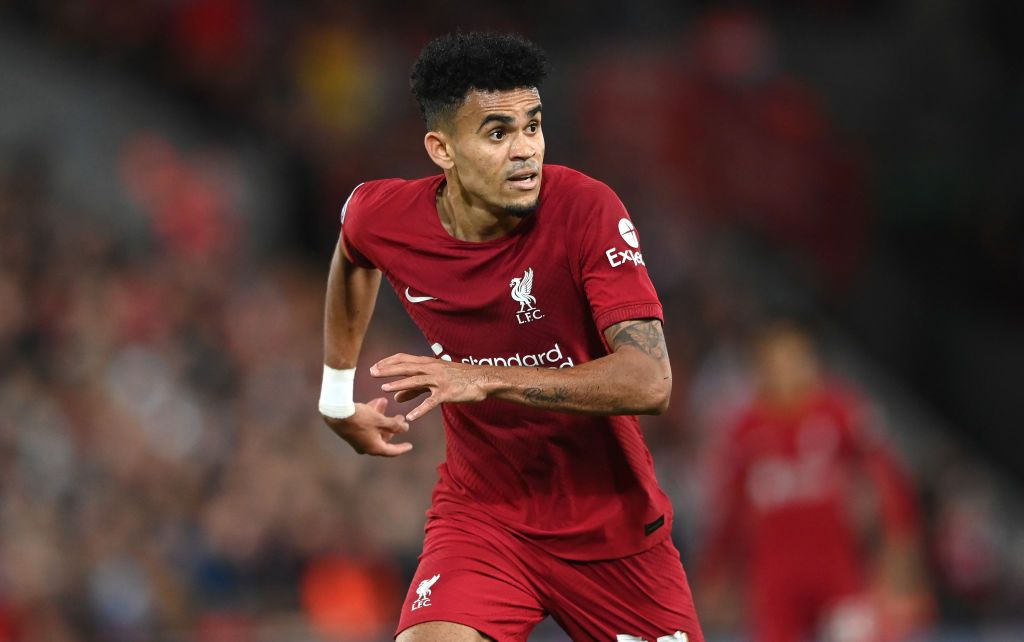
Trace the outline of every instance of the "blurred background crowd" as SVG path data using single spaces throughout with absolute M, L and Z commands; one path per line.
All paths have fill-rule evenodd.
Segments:
M 413 453 L 394 462 L 356 456 L 321 423 L 316 408 L 320 375 L 322 296 L 341 203 L 356 184 L 372 178 L 433 174 L 420 143 L 423 130 L 407 88 L 407 70 L 425 40 L 456 27 L 518 30 L 548 48 L 555 71 L 543 90 L 548 161 L 572 165 L 611 184 L 631 211 L 663 303 L 676 383 L 669 412 L 643 422 L 661 480 L 677 510 L 677 536 L 710 640 L 750 640 L 752 578 L 743 563 L 757 547 L 749 513 L 820 489 L 783 466 L 761 470 L 753 509 L 729 483 L 729 459 L 745 416 L 776 394 L 847 390 L 858 446 L 849 484 L 836 491 L 856 535 L 863 595 L 878 624 L 873 640 L 1024 640 L 1024 468 L 1020 463 L 1024 417 L 1024 196 L 1019 175 L 1024 90 L 1013 2 L 798 0 L 742 4 L 552 0 L 541 7 L 492 3 L 232 0 L 0 0 L 0 642 L 388 640 L 419 551 L 424 514 L 444 446 L 437 415 L 412 430 Z M 382 293 L 362 362 L 400 351 L 429 353 L 389 290 Z M 781 317 L 800 321 L 798 336 L 764 330 Z M 362 378 L 356 393 L 369 399 L 375 384 Z M 543 627 L 538 639 L 564 639 L 554 627 Z

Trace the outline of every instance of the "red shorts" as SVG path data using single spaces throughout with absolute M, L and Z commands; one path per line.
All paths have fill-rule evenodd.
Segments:
M 609 561 L 577 562 L 554 557 L 533 544 L 492 525 L 464 518 L 432 519 L 428 526 L 419 566 L 404 603 L 396 635 L 411 626 L 428 621 L 450 621 L 471 627 L 500 642 L 525 641 L 537 624 L 550 614 L 573 640 L 669 642 L 704 642 L 679 554 L 670 539 L 636 555 Z
M 873 624 L 869 613 L 864 613 L 865 605 L 857 599 L 863 590 L 859 562 L 851 556 L 823 554 L 811 544 L 806 544 L 800 553 L 780 554 L 755 564 L 751 570 L 750 603 L 755 642 L 784 642 L 814 638 L 853 640 L 862 638 L 848 633 L 839 638 L 824 634 L 829 630 L 843 625 L 843 620 L 852 618 L 860 622 L 855 628 L 870 630 Z

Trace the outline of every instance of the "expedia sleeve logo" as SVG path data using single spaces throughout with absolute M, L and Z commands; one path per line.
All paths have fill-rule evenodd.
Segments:
M 628 247 L 621 250 L 617 247 L 613 247 L 606 250 L 605 255 L 611 267 L 616 268 L 627 263 L 631 263 L 635 266 L 646 265 L 642 254 L 639 250 L 639 240 L 638 233 L 635 227 L 628 218 L 622 217 L 618 223 L 618 230 L 619 234 Z

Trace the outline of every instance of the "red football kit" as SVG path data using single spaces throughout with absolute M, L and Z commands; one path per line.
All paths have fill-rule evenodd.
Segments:
M 742 548 L 748 568 L 752 626 L 756 642 L 799 642 L 843 623 L 863 601 L 865 563 L 851 505 L 858 477 L 870 480 L 878 497 L 883 525 L 889 534 L 905 533 L 914 529 L 915 515 L 911 494 L 891 456 L 865 433 L 862 402 L 839 386 L 828 384 L 815 391 L 799 408 L 783 411 L 756 400 L 743 412 L 724 445 L 719 469 L 723 477 L 717 504 L 722 517 L 706 538 L 710 546 L 704 557 L 704 575 L 714 576 Z
M 672 509 L 655 478 L 652 460 L 635 416 L 591 416 L 535 409 L 491 398 L 480 403 L 442 405 L 447 448 L 429 512 L 423 556 L 403 611 L 399 631 L 422 621 L 447 620 L 466 624 L 500 640 L 522 639 L 549 612 L 577 639 L 614 640 L 616 635 L 641 636 L 650 641 L 680 631 L 694 641 L 702 640 L 683 571 L 671 543 Z M 544 165 L 538 208 L 505 237 L 485 242 L 464 242 L 449 235 L 440 222 L 435 202 L 445 177 L 367 182 L 356 188 L 342 209 L 343 243 L 348 257 L 359 266 L 380 268 L 438 358 L 462 363 L 516 367 L 568 368 L 609 354 L 602 330 L 627 319 L 662 319 L 662 308 L 647 273 L 637 234 L 622 203 L 608 186 L 562 166 Z M 569 605 L 599 598 L 568 593 L 576 580 L 556 575 L 634 559 L 634 572 L 646 572 L 652 593 L 638 592 L 633 584 L 607 587 L 593 614 L 573 616 Z

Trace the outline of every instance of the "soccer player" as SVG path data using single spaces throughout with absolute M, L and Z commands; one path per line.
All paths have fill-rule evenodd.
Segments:
M 412 445 L 393 441 L 426 413 L 440 406 L 448 445 L 428 515 L 423 553 L 395 632 L 400 642 L 423 640 L 523 640 L 549 614 L 575 640 L 703 641 L 679 555 L 670 538 L 673 510 L 659 486 L 635 415 L 664 412 L 673 382 L 662 329 L 662 309 L 646 270 L 638 236 L 623 205 L 608 186 L 566 167 L 543 164 L 545 149 L 539 85 L 546 74 L 546 56 L 536 45 L 511 34 L 459 33 L 427 43 L 411 73 L 412 89 L 426 123 L 425 150 L 443 173 L 416 180 L 378 180 L 357 185 L 342 209 L 342 231 L 328 279 L 325 327 L 325 370 L 320 409 L 330 427 L 359 453 L 392 457 L 407 453 Z M 407 416 L 386 416 L 384 397 L 365 404 L 352 402 L 352 379 L 383 273 L 432 348 L 433 356 L 392 355 L 368 369 L 399 402 L 428 394 Z
M 869 563 L 862 546 L 865 513 L 870 513 L 879 531 L 882 551 L 902 561 L 902 593 L 917 595 L 908 602 L 917 613 L 906 613 L 920 625 L 927 616 L 927 598 L 917 586 L 917 513 L 910 484 L 893 455 L 874 437 L 859 396 L 825 376 L 808 330 L 793 320 L 783 320 L 766 325 L 755 343 L 759 391 L 729 431 L 718 470 L 721 477 L 714 507 L 719 511 L 717 522 L 710 530 L 702 560 L 702 585 L 708 587 L 704 597 L 720 595 L 731 564 L 742 559 L 750 598 L 750 625 L 755 642 L 801 642 L 812 638 L 836 642 L 876 642 L 893 639 L 884 632 L 895 628 L 885 620 L 868 595 Z M 869 498 L 873 500 L 873 510 L 865 511 Z

